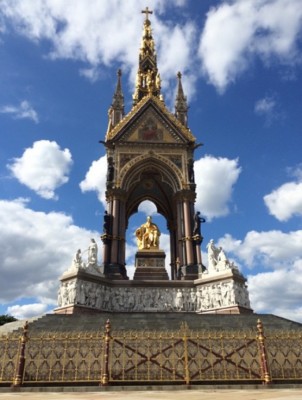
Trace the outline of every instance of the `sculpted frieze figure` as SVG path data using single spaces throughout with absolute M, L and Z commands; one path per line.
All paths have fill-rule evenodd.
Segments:
M 136 230 L 137 245 L 140 250 L 145 249 L 158 249 L 159 247 L 159 243 L 160 231 L 156 224 L 153 223 L 152 220 L 151 216 L 148 216 L 147 219 L 146 223 L 142 224 L 141 227 Z
M 181 290 L 182 289 L 178 289 L 177 294 L 176 292 L 176 297 L 175 302 L 176 310 L 179 311 L 183 310 L 184 304 L 183 294 Z
M 63 287 L 60 287 L 58 291 L 58 295 L 57 299 L 58 307 L 61 307 L 63 302 L 62 293 L 62 291 Z

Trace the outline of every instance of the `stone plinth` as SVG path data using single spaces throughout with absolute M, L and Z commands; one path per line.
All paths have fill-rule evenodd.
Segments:
M 122 312 L 131 313 L 167 313 L 230 314 L 240 314 L 253 313 L 250 304 L 246 280 L 237 268 L 229 264 L 224 264 L 215 269 L 202 272 L 197 280 L 169 280 L 165 267 L 165 253 L 160 250 L 139 250 L 136 255 L 136 272 L 133 280 L 117 280 L 109 279 L 98 265 L 83 266 L 78 267 L 74 265 L 62 275 L 60 288 L 58 294 L 58 307 L 53 311 L 57 314 L 85 314 L 109 312 L 114 313 Z
M 133 280 L 137 281 L 138 280 L 150 280 L 154 281 L 163 280 L 169 280 L 169 277 L 165 268 L 165 258 L 166 256 L 164 250 L 141 250 L 136 253 L 135 260 L 135 267 L 136 267 L 134 275 Z
M 196 309 L 201 313 L 237 314 L 248 313 L 254 313 L 250 306 L 249 295 L 247 288 L 246 280 L 237 267 L 231 268 L 227 266 L 221 270 L 209 271 L 200 274 L 200 278 L 194 281 L 199 299 L 199 303 Z

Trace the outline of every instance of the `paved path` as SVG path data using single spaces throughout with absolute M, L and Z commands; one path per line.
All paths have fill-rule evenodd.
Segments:
M 0 393 L 0 400 L 17 400 L 21 399 L 36 400 L 121 400 L 147 400 L 151 399 L 162 400 L 263 400 L 302 400 L 302 389 L 274 389 L 240 390 L 230 389 L 226 390 L 222 389 L 215 390 L 211 389 L 207 390 L 198 390 L 175 390 L 129 391 L 91 392 L 64 392 L 59 393 L 47 392 L 39 393 L 35 392 L 5 393 Z

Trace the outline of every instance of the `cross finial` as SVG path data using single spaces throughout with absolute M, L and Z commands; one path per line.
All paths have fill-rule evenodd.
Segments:
M 148 20 L 148 16 L 149 14 L 153 14 L 153 11 L 149 10 L 149 9 L 147 6 L 146 9 L 141 11 L 142 13 L 146 14 L 146 20 Z

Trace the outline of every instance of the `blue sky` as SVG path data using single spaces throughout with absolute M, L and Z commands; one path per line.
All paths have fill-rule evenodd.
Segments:
M 1 252 L 0 313 L 10 313 L 22 319 L 54 309 L 60 275 L 68 268 L 76 250 L 87 248 L 91 237 L 96 238 L 99 246 L 99 260 L 101 264 L 101 235 L 103 221 L 106 166 L 104 148 L 97 142 L 104 139 L 108 121 L 107 112 L 112 100 L 118 67 L 122 69 L 126 112 L 130 112 L 143 20 L 141 10 L 148 6 L 155 12 L 151 18 L 166 105 L 173 112 L 177 71 L 183 72 L 183 85 L 189 101 L 189 127 L 199 142 L 205 144 L 195 151 L 195 171 L 197 186 L 196 208 L 208 219 L 203 226 L 203 258 L 206 265 L 206 245 L 212 237 L 237 264 L 248 278 L 252 306 L 256 312 L 269 312 L 302 322 L 302 165 L 301 158 L 302 136 L 301 88 L 302 76 L 301 36 L 302 32 L 302 9 L 300 0 L 251 0 L 223 1 L 203 0 L 129 1 L 84 0 L 34 1 L 0 0 L 0 246 Z M 127 234 L 127 266 L 130 276 L 133 272 L 133 258 L 136 248 L 133 233 L 151 211 L 150 204 L 143 204 L 140 213 L 131 218 Z M 168 238 L 163 217 L 154 214 L 153 218 L 163 230 L 161 244 L 169 256 Z

